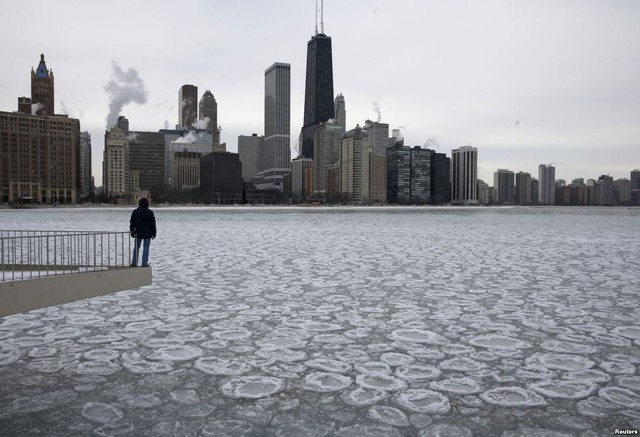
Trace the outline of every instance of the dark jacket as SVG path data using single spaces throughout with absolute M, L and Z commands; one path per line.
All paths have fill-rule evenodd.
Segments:
M 130 232 L 135 233 L 137 238 L 142 239 L 155 238 L 156 234 L 156 225 L 154 213 L 147 207 L 141 206 L 133 210 L 130 221 Z

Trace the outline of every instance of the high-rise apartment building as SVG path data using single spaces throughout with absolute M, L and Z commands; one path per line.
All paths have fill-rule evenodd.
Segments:
M 541 205 L 555 205 L 555 167 L 551 165 L 540 164 L 538 170 L 539 189 L 538 194 L 538 203 Z
M 88 198 L 93 194 L 92 177 L 92 158 L 91 139 L 90 132 L 80 132 L 79 168 L 79 192 L 80 198 Z
M 431 204 L 441 205 L 450 203 L 451 199 L 450 174 L 451 167 L 450 158 L 443 153 L 436 153 L 432 150 L 431 157 Z
M 496 204 L 507 205 L 515 204 L 515 181 L 514 172 L 506 169 L 498 169 L 494 174 L 494 181 L 495 197 L 494 201 Z
M 336 97 L 334 101 L 335 111 L 335 123 L 341 127 L 341 132 L 344 133 L 346 132 L 346 105 L 344 96 L 340 92 Z
M 307 44 L 306 82 L 305 87 L 305 101 L 303 125 L 300 137 L 300 151 L 302 156 L 313 158 L 313 133 L 317 125 L 335 117 L 332 62 L 332 51 L 331 38 L 323 33 L 316 33 Z
M 399 204 L 419 204 L 423 205 L 429 203 L 431 199 L 431 157 L 432 151 L 429 149 L 424 149 L 418 146 L 412 148 L 398 144 L 386 149 L 387 163 L 387 198 L 390 203 Z
M 640 171 L 639 169 L 635 169 L 630 172 L 630 189 L 632 190 L 636 189 L 640 189 Z
M 532 181 L 530 173 L 519 171 L 515 176 L 515 197 L 514 199 L 517 205 L 527 205 L 531 204 L 532 196 Z
M 600 206 L 612 206 L 614 203 L 614 191 L 613 178 L 608 175 L 601 175 L 596 182 L 594 194 L 594 204 Z
M 373 153 L 377 155 L 386 156 L 386 150 L 389 145 L 389 125 L 386 123 L 374 122 L 370 120 L 366 120 L 365 124 L 363 129 L 366 131 L 369 138 L 369 144 Z
M 129 168 L 129 143 L 127 137 L 127 133 L 119 128 L 115 127 L 105 133 L 105 146 L 103 160 L 103 188 L 105 197 L 112 203 L 127 203 L 133 190 L 137 190 L 137 185 L 133 178 Z
M 370 151 L 367 134 L 360 126 L 356 126 L 356 128 L 345 133 L 342 137 L 339 144 L 340 168 L 340 192 L 352 202 L 356 204 L 369 204 L 369 157 Z
M 179 112 L 178 122 L 179 126 L 187 129 L 192 128 L 197 118 L 198 104 L 197 94 L 198 90 L 196 86 L 188 84 L 185 84 L 179 90 L 179 100 L 178 104 Z
M 242 178 L 244 182 L 251 182 L 253 178 L 259 171 L 259 155 L 264 146 L 264 137 L 254 133 L 250 136 L 246 136 L 244 135 L 238 136 L 238 153 L 242 168 Z
M 477 148 L 469 146 L 463 146 L 459 148 L 452 150 L 451 167 L 452 193 L 451 203 L 457 205 L 478 205 L 478 185 L 477 166 L 478 152 Z
M 139 183 L 139 189 L 153 193 L 165 189 L 166 171 L 165 167 L 166 155 L 165 134 L 160 132 L 150 132 L 130 131 L 126 134 L 129 145 L 129 171 L 138 173 Z
M 214 144 L 220 144 L 220 133 L 217 122 L 217 103 L 213 95 L 210 90 L 206 90 L 202 96 L 199 103 L 199 112 L 198 119 L 206 122 L 205 129 L 210 130 L 213 134 L 213 140 Z
M 31 71 L 31 99 L 32 111 L 28 114 L 37 115 L 47 115 L 52 116 L 55 114 L 54 109 L 54 76 L 52 70 L 48 70 L 44 59 L 44 54 L 41 54 L 41 58 L 37 69 Z
M 263 161 L 260 165 L 260 170 L 275 168 L 286 168 L 290 166 L 291 159 L 290 136 L 290 64 L 282 63 L 275 63 L 265 70 L 265 109 L 264 132 L 264 146 Z
M 387 204 L 387 160 L 386 156 L 377 155 L 372 153 L 370 148 L 369 159 L 369 204 Z
M 312 193 L 312 186 L 308 186 L 310 181 L 313 185 L 313 180 L 309 181 L 307 175 L 309 169 L 311 169 L 313 160 L 309 158 L 299 157 L 292 161 L 291 166 L 291 192 L 294 199 L 298 201 L 305 201 Z
M 343 133 L 343 127 L 338 124 L 328 121 L 317 126 L 314 133 L 313 171 L 313 193 L 324 194 L 328 193 L 328 166 L 329 166 L 339 161 L 339 148 L 340 138 Z

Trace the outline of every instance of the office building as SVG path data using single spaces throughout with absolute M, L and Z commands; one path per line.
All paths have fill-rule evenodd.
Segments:
M 469 146 L 463 146 L 459 148 L 452 150 L 451 167 L 452 193 L 451 203 L 454 205 L 478 205 L 478 188 L 477 165 L 478 153 L 477 148 Z
M 360 126 L 356 126 L 356 128 L 345 133 L 342 137 L 339 144 L 340 168 L 340 193 L 350 202 L 356 204 L 369 204 L 369 157 L 370 151 L 367 133 Z
M 204 156 L 215 151 L 213 143 L 213 132 L 206 130 L 163 130 L 158 131 L 164 135 L 165 151 L 165 186 L 173 186 L 172 178 L 173 160 L 176 152 L 192 152 L 199 153 Z
M 620 206 L 623 205 L 630 205 L 631 201 L 631 184 L 629 179 L 624 178 L 613 181 L 613 189 L 614 205 Z
M 630 189 L 633 190 L 640 189 L 640 171 L 639 169 L 635 169 L 630 172 Z
M 103 186 L 104 194 L 108 201 L 112 203 L 129 203 L 132 191 L 138 190 L 136 182 L 129 169 L 129 145 L 126 132 L 116 126 L 105 133 L 105 146 L 103 158 Z
M 539 189 L 538 194 L 538 204 L 543 205 L 555 205 L 555 166 L 540 164 L 538 170 Z
M 309 158 L 298 157 L 291 162 L 291 193 L 294 200 L 304 202 L 313 192 L 313 184 L 312 177 L 308 177 L 308 169 L 312 169 L 313 160 Z
M 205 122 L 201 128 L 211 131 L 213 135 L 213 141 L 214 145 L 220 143 L 220 132 L 217 121 L 218 119 L 217 114 L 218 112 L 217 103 L 213 95 L 210 90 L 206 90 L 202 96 L 199 103 L 199 112 L 198 119 Z
M 313 159 L 313 134 L 317 125 L 335 117 L 332 62 L 332 51 L 331 38 L 321 31 L 312 37 L 307 46 L 307 57 L 305 91 L 304 116 L 300 139 L 301 155 Z
M 389 125 L 386 123 L 374 122 L 370 120 L 366 120 L 363 128 L 367 133 L 369 140 L 370 147 L 375 155 L 386 156 L 386 150 L 389 145 Z
M 175 152 L 172 164 L 172 188 L 180 190 L 192 189 L 200 186 L 200 160 L 202 156 L 201 153 L 184 151 L 182 152 Z
M 431 201 L 431 157 L 432 151 L 429 149 L 424 149 L 418 146 L 411 148 L 398 143 L 386 149 L 387 165 L 387 195 L 389 203 L 398 204 L 410 204 L 425 205 Z
M 255 133 L 249 136 L 242 135 L 238 137 L 238 152 L 242 167 L 242 177 L 244 182 L 251 182 L 254 176 L 258 173 L 259 169 L 258 165 L 259 161 L 259 155 L 264 145 L 264 136 L 259 136 Z
M 494 174 L 495 203 L 501 205 L 511 205 L 515 203 L 515 181 L 514 172 L 506 169 L 498 169 Z
M 166 152 L 165 137 L 164 133 L 160 132 L 128 131 L 127 138 L 129 146 L 129 170 L 138 173 L 139 189 L 155 193 L 163 191 L 165 187 L 166 175 L 166 170 L 165 166 L 166 158 Z
M 613 178 L 608 175 L 601 175 L 595 184 L 594 189 L 594 205 L 599 206 L 612 206 L 614 203 L 614 187 Z
M 521 205 L 527 205 L 531 204 L 532 194 L 532 181 L 530 173 L 519 171 L 515 176 L 515 195 L 514 199 L 516 204 Z
M 328 193 L 327 180 L 328 182 L 328 166 L 339 161 L 339 148 L 340 138 L 343 133 L 343 127 L 331 121 L 319 124 L 314 132 L 314 146 L 312 171 L 313 173 L 313 193 L 322 194 Z
M 92 174 L 92 160 L 91 137 L 89 132 L 80 132 L 79 168 L 79 195 L 80 199 L 85 199 L 90 197 L 93 195 Z
M 243 187 L 242 178 L 241 165 L 238 154 L 227 152 L 212 152 L 201 157 L 200 165 L 200 191 L 206 202 L 217 204 L 242 204 L 242 191 Z
M 179 90 L 179 100 L 178 105 L 179 111 L 178 124 L 179 126 L 187 129 L 192 128 L 197 118 L 198 104 L 197 96 L 198 90 L 196 86 L 188 84 L 185 84 Z
M 265 72 L 265 108 L 264 131 L 264 145 L 259 166 L 260 171 L 275 168 L 284 168 L 289 167 L 291 161 L 290 138 L 290 64 L 282 63 L 274 63 Z
M 340 92 L 336 97 L 334 101 L 335 113 L 334 119 L 336 124 L 341 127 L 341 133 L 345 134 L 346 130 L 346 105 L 344 96 Z
M 450 203 L 451 199 L 450 172 L 451 168 L 450 158 L 443 153 L 436 153 L 432 150 L 431 155 L 431 194 L 430 196 L 432 204 L 438 205 L 442 205 Z

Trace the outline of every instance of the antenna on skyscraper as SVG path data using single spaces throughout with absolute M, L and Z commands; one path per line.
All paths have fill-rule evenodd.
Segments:
M 323 15 L 323 0 L 321 0 L 321 34 L 324 34 L 324 30 Z
M 318 33 L 318 7 L 317 0 L 316 0 L 315 17 L 315 35 L 319 34 Z

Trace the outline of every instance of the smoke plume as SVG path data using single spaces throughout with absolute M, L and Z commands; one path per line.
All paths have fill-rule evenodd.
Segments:
M 377 114 L 377 122 L 380 122 L 381 120 L 381 111 L 379 105 L 377 101 L 375 101 L 372 103 L 372 107 L 373 111 Z
M 106 118 L 106 128 L 109 129 L 115 126 L 117 119 L 123 107 L 132 102 L 140 104 L 146 103 L 148 94 L 143 81 L 139 76 L 137 70 L 130 68 L 125 72 L 114 59 L 112 63 L 113 72 L 110 81 L 103 87 L 110 97 L 109 112 Z

